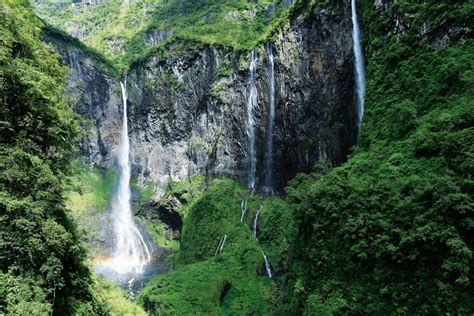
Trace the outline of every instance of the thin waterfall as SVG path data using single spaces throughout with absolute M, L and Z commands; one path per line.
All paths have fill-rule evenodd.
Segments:
M 253 228 L 252 233 L 256 240 L 258 241 L 257 235 L 258 227 L 259 215 L 264 205 L 262 204 L 258 210 L 255 216 L 255 218 L 253 224 Z
M 250 65 L 249 71 L 250 73 L 249 77 L 248 96 L 246 109 L 247 115 L 247 124 L 246 128 L 247 138 L 247 161 L 248 185 L 248 189 L 253 191 L 255 189 L 256 175 L 256 160 L 255 137 L 255 123 L 254 110 L 257 104 L 256 82 L 256 75 L 257 53 L 255 49 L 252 52 L 252 59 Z
M 227 234 L 224 235 L 224 236 L 220 238 L 218 245 L 215 252 L 215 256 L 216 256 L 222 253 L 223 249 L 227 236 Z
M 270 264 L 264 252 L 262 250 L 262 254 L 264 259 L 266 272 L 268 277 L 271 278 L 272 278 L 272 273 Z
M 265 201 L 263 201 L 258 210 L 256 214 L 254 219 L 253 224 L 252 234 L 258 243 L 258 239 L 257 236 L 258 230 L 259 216 L 263 208 Z M 263 250 L 262 249 L 262 253 L 264 260 L 266 273 L 269 278 L 272 278 L 272 274 L 271 267 L 270 263 Z
M 246 199 L 241 202 L 241 216 L 240 221 L 243 222 L 245 215 L 247 209 L 248 199 Z
M 266 149 L 264 165 L 265 175 L 264 188 L 264 192 L 268 193 L 272 193 L 272 175 L 273 153 L 273 132 L 275 112 L 275 88 L 274 65 L 274 59 L 272 50 L 272 46 L 271 42 L 268 42 L 267 47 L 268 72 L 269 80 L 269 107 L 268 122 L 266 140 Z
M 127 101 L 126 80 L 125 83 L 120 83 L 122 92 L 123 106 L 123 111 L 122 126 L 118 151 L 119 181 L 118 188 L 112 203 L 112 212 L 114 219 L 114 225 L 116 236 L 116 246 L 112 264 L 112 268 L 119 273 L 142 273 L 144 268 L 145 264 L 151 260 L 151 253 L 143 237 L 137 227 L 133 218 L 130 199 L 131 195 L 130 187 L 131 169 L 129 158 L 130 152 L 130 147 L 128 135 L 127 106 Z
M 364 102 L 366 82 L 365 75 L 365 71 L 364 58 L 361 43 L 361 31 L 359 25 L 357 13 L 357 7 L 356 0 L 351 0 L 352 17 L 353 29 L 353 48 L 354 52 L 355 60 L 354 66 L 355 70 L 356 92 L 357 96 L 356 102 L 357 114 L 357 125 L 360 132 L 360 129 L 364 112 Z
M 219 251 L 219 253 L 222 253 L 224 246 L 227 236 L 226 234 L 225 234 L 221 245 Z

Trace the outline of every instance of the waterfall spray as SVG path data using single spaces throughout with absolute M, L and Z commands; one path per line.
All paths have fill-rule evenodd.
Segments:
M 248 93 L 248 97 L 246 109 L 247 113 L 247 125 L 246 129 L 247 137 L 247 155 L 248 155 L 247 159 L 248 185 L 248 189 L 253 191 L 255 189 L 256 171 L 256 160 L 255 137 L 255 131 L 254 127 L 255 123 L 254 110 L 257 103 L 256 82 L 255 84 L 256 73 L 257 53 L 255 49 L 252 52 L 252 59 L 250 65 L 249 72 L 250 70 Z
M 266 151 L 264 165 L 265 174 L 264 191 L 268 193 L 272 193 L 272 174 L 273 152 L 273 132 L 275 112 L 275 89 L 274 66 L 274 59 L 272 49 L 272 45 L 270 41 L 267 46 L 268 73 L 269 79 L 269 108 L 268 123 L 266 139 Z
M 357 97 L 356 101 L 357 113 L 357 124 L 359 131 L 360 129 L 364 112 L 364 102 L 366 81 L 365 80 L 365 70 L 364 59 L 361 44 L 361 33 L 358 21 L 356 0 L 351 0 L 352 17 L 353 29 L 353 47 L 355 59 L 355 69 L 356 91 Z
M 129 158 L 130 145 L 128 135 L 127 106 L 127 101 L 126 80 L 124 85 L 121 81 L 121 85 L 123 104 L 123 117 L 122 126 L 118 151 L 118 163 L 120 174 L 118 188 L 112 203 L 112 213 L 114 217 L 114 225 L 116 236 L 116 246 L 112 266 L 114 270 L 121 274 L 128 273 L 142 273 L 145 264 L 151 260 L 151 253 L 135 223 L 133 218 L 130 201 L 131 195 L 130 188 L 131 168 Z

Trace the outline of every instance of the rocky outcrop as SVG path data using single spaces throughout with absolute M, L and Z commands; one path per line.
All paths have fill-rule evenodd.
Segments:
M 62 39 L 53 37 L 49 39 L 70 70 L 67 91 L 75 110 L 83 118 L 82 123 L 85 130 L 80 146 L 81 154 L 88 157 L 93 165 L 101 167 L 109 167 L 114 163 L 115 151 L 119 141 L 121 121 L 121 105 L 122 99 L 119 81 L 107 75 L 101 68 L 99 63 L 80 47 Z
M 245 110 L 247 95 L 249 54 L 242 54 L 220 48 L 206 47 L 198 51 L 184 53 L 177 57 L 164 59 L 157 54 L 140 63 L 132 66 L 127 77 L 130 134 L 134 175 L 141 184 L 154 185 L 159 193 L 170 179 L 179 180 L 198 173 L 206 175 L 208 179 L 216 177 L 228 177 L 246 183 L 246 119 Z M 337 13 L 320 10 L 294 25 L 281 30 L 272 44 L 275 58 L 276 108 L 273 161 L 274 187 L 280 191 L 297 172 L 309 172 L 317 160 L 328 160 L 336 164 L 343 162 L 356 139 L 356 115 L 354 98 L 353 59 L 351 32 L 350 7 L 344 7 Z M 118 81 L 103 74 L 82 50 L 56 42 L 57 49 L 73 72 L 69 82 L 69 89 L 77 100 L 77 111 L 92 121 L 88 135 L 82 146 L 82 151 L 97 166 L 111 167 L 119 137 L 121 97 Z M 258 104 L 256 110 L 257 178 L 263 181 L 263 164 L 268 110 L 269 84 L 265 51 L 263 46 L 258 48 L 257 82 Z
M 442 49 L 452 45 L 456 45 L 465 41 L 472 37 L 472 28 L 471 23 L 463 23 L 458 20 L 461 16 L 460 14 L 457 16 L 444 17 L 441 21 L 435 21 L 439 14 L 435 9 L 429 14 L 422 16 L 423 10 L 419 10 L 409 13 L 401 14 L 399 9 L 395 6 L 395 0 L 374 0 L 374 7 L 377 11 L 376 15 L 382 15 L 386 16 L 386 24 L 385 29 L 388 35 L 395 35 L 399 38 L 404 35 L 410 32 L 428 42 L 436 49 Z

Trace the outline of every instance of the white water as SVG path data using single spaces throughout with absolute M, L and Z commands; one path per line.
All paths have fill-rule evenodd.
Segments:
M 126 82 L 121 84 L 123 103 L 123 117 L 120 141 L 118 149 L 119 182 L 117 191 L 112 203 L 112 212 L 114 219 L 114 226 L 116 237 L 116 245 L 114 255 L 110 267 L 117 272 L 121 274 L 132 273 L 143 273 L 144 266 L 151 260 L 151 253 L 135 223 L 133 218 L 130 201 L 131 195 L 130 188 L 131 168 L 129 160 L 130 148 L 128 133 L 127 110 L 127 99 Z
M 255 217 L 253 224 L 253 228 L 252 233 L 256 240 L 258 241 L 257 235 L 258 225 L 259 215 L 263 207 L 263 203 L 258 210 Z
M 356 91 L 357 97 L 356 101 L 357 113 L 357 124 L 359 131 L 360 129 L 364 112 L 364 102 L 366 81 L 365 78 L 365 71 L 364 58 L 362 50 L 361 41 L 361 32 L 358 21 L 356 0 L 351 0 L 352 15 L 353 31 L 353 47 L 355 58 L 355 69 Z
M 264 252 L 262 250 L 262 254 L 264 258 L 265 263 L 265 267 L 267 275 L 270 278 L 272 278 L 272 274 L 271 267 L 267 258 Z
M 240 221 L 243 222 L 247 208 L 248 199 L 241 201 L 241 216 Z
M 256 160 L 255 137 L 255 129 L 254 127 L 255 123 L 254 110 L 257 103 L 256 82 L 255 84 L 256 72 L 257 55 L 256 50 L 252 50 L 252 58 L 249 70 L 250 74 L 249 78 L 248 97 L 246 109 L 247 115 L 247 124 L 246 128 L 247 138 L 247 160 L 248 166 L 247 165 L 248 178 L 248 188 L 253 191 L 255 187 L 256 177 Z
M 227 236 L 226 233 L 219 241 L 219 243 L 215 252 L 215 256 L 216 256 L 221 253 L 222 253 L 223 249 Z
M 264 165 L 265 174 L 264 191 L 268 193 L 272 192 L 272 174 L 273 152 L 273 132 L 275 112 L 275 88 L 274 65 L 274 59 L 273 55 L 271 42 L 269 42 L 267 46 L 268 73 L 269 77 L 269 108 L 268 123 L 266 139 L 266 151 Z

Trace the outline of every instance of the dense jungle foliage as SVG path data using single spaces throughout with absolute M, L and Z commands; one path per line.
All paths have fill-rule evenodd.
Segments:
M 474 207 L 474 44 L 472 39 L 473 1 L 452 0 L 418 1 L 399 0 L 385 7 L 384 1 L 360 0 L 367 68 L 366 112 L 357 144 L 346 164 L 335 167 L 324 161 L 316 163 L 312 174 L 301 174 L 289 183 L 284 197 L 250 194 L 231 179 L 216 179 L 206 187 L 202 175 L 179 183 L 171 181 L 163 197 L 180 201 L 176 211 L 184 222 L 179 241 L 165 239 L 162 225 L 143 220 L 156 244 L 170 251 L 170 271 L 152 278 L 133 305 L 113 283 L 92 274 L 85 263 L 86 251 L 81 244 L 75 223 L 92 207 L 98 214 L 106 209 L 115 175 L 88 168 L 73 160 L 81 131 L 76 114 L 71 110 L 65 89 L 67 71 L 51 47 L 41 42 L 42 36 L 58 37 L 85 49 L 113 75 L 136 59 L 153 52 L 152 47 L 142 50 L 152 29 L 171 31 L 174 40 L 226 46 L 236 50 L 254 47 L 285 19 L 312 18 L 305 13 L 328 6 L 341 6 L 341 1 L 297 0 L 288 13 L 281 8 L 283 1 L 277 1 L 275 19 L 270 20 L 266 5 L 272 1 L 135 1 L 127 8 L 117 0 L 104 0 L 101 6 L 72 9 L 69 1 L 36 0 L 35 5 L 41 16 L 60 29 L 68 20 L 92 49 L 52 26 L 47 26 L 33 14 L 27 0 L 0 0 L 0 314 L 22 315 L 79 314 L 143 315 L 145 311 L 154 315 L 366 315 L 471 315 L 474 311 L 473 287 Z M 139 214 L 154 193 L 132 184 L 143 201 L 134 201 Z M 271 264 L 273 279 L 266 276 L 264 254 Z M 257 234 L 253 236 L 254 219 L 258 210 L 260 218 Z
M 141 315 L 143 311 L 129 302 L 121 290 L 106 280 L 93 276 L 85 264 L 86 252 L 79 239 L 75 224 L 67 211 L 65 197 L 71 186 L 70 177 L 75 168 L 72 162 L 80 129 L 77 116 L 68 105 L 65 91 L 66 69 L 51 47 L 40 40 L 44 24 L 34 15 L 27 0 L 3 0 L 0 5 L 0 235 L 0 314 L 17 315 L 67 315 L 128 314 Z
M 184 224 L 180 250 L 174 258 L 173 271 L 154 278 L 141 294 L 138 301 L 150 314 L 165 315 L 186 315 L 190 314 L 225 315 L 253 314 L 262 315 L 281 313 L 279 301 L 279 293 L 275 283 L 266 274 L 263 255 L 264 252 L 272 263 L 272 268 L 282 272 L 286 271 L 286 259 L 288 255 L 288 246 L 292 231 L 291 215 L 285 202 L 277 198 L 266 199 L 258 195 L 251 196 L 241 187 L 232 180 L 216 180 L 189 205 L 189 210 Z M 262 219 L 257 234 L 258 240 L 252 235 L 253 221 L 259 208 Z M 241 205 L 244 200 L 248 206 L 241 222 L 242 211 Z M 217 250 L 225 235 L 225 240 L 221 252 Z
M 277 273 L 275 280 L 280 291 L 271 292 L 269 303 L 282 299 L 284 303 L 273 306 L 266 312 L 313 315 L 356 314 L 450 314 L 469 315 L 474 309 L 473 294 L 473 184 L 472 180 L 474 150 L 473 53 L 472 30 L 468 27 L 474 12 L 472 3 L 461 1 L 419 2 L 400 1 L 382 15 L 370 1 L 362 1 L 362 13 L 367 51 L 367 81 L 366 111 L 358 145 L 347 163 L 334 169 L 325 163 L 316 164 L 314 174 L 298 175 L 288 186 L 286 201 L 267 199 L 261 218 L 261 229 L 258 247 L 268 253 Z M 211 187 L 192 208 L 185 223 L 179 260 L 189 263 L 178 267 L 176 272 L 156 279 L 141 296 L 141 303 L 149 310 L 182 312 L 184 297 L 194 297 L 186 308 L 223 314 L 230 309 L 217 310 L 219 294 L 222 309 L 229 289 L 239 286 L 232 276 L 238 269 L 218 270 L 220 258 L 212 258 L 213 250 L 226 227 L 238 221 L 238 209 L 233 210 L 223 205 L 236 205 L 238 201 L 220 203 L 227 200 Z M 214 307 L 204 306 L 198 284 L 208 279 L 213 280 L 213 297 L 204 299 Z M 246 311 L 247 303 L 241 303 L 242 308 L 232 312 L 259 312 L 259 303 Z M 298 3 L 296 8 L 302 12 L 317 3 Z M 226 253 L 242 260 L 234 267 L 245 267 L 245 256 Z M 253 291 L 259 286 L 247 280 L 246 291 Z M 159 307 L 152 301 L 164 298 L 166 303 Z M 252 226 L 248 223 L 241 228 L 249 234 Z M 179 285 L 168 291 L 175 280 Z M 259 204 L 250 207 L 255 213 Z M 273 221 L 268 230 L 267 221 Z
M 287 187 L 288 201 L 294 209 L 298 231 L 286 286 L 286 301 L 290 312 L 310 315 L 325 314 L 470 314 L 473 310 L 473 217 L 474 115 L 473 82 L 474 50 L 470 25 L 474 13 L 472 1 L 447 1 L 427 2 L 398 1 L 386 14 L 380 14 L 371 1 L 362 1 L 363 26 L 367 51 L 367 78 L 366 111 L 358 145 L 347 163 L 334 170 L 299 176 Z
M 115 64 L 117 68 L 124 70 L 132 63 L 160 50 L 167 54 L 174 50 L 188 49 L 201 47 L 203 44 L 224 46 L 230 49 L 249 50 L 264 40 L 287 15 L 287 10 L 283 5 L 281 0 L 276 1 L 264 0 L 252 1 L 238 0 L 226 1 L 204 0 L 196 1 L 136 0 L 124 5 L 121 0 L 103 0 L 98 5 L 77 7 L 73 7 L 70 0 L 35 0 L 34 4 L 39 15 L 55 27 L 66 31 L 84 41 L 88 46 L 101 52 Z
M 65 69 L 59 61 L 59 56 L 53 53 L 51 48 L 40 41 L 39 34 L 43 25 L 33 14 L 26 1 L 3 1 L 0 5 L 0 98 L 1 102 L 0 145 L 0 262 L 0 312 L 19 315 L 48 314 L 53 310 L 71 313 L 79 311 L 99 312 L 91 291 L 91 277 L 88 269 L 83 263 L 85 252 L 79 243 L 74 225 L 66 214 L 62 193 L 66 185 L 65 181 L 74 147 L 74 141 L 79 129 L 74 112 L 68 107 L 63 98 L 65 79 Z

